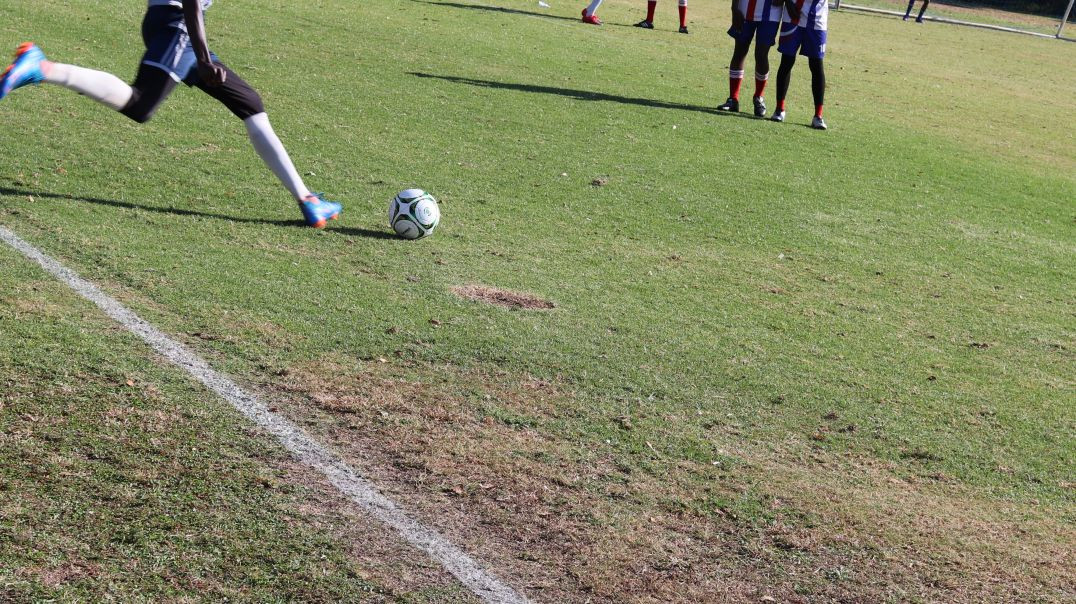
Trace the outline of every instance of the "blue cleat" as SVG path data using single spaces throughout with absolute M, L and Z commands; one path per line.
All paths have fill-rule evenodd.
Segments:
M 308 226 L 320 229 L 325 227 L 328 220 L 333 220 L 337 218 L 343 209 L 340 203 L 324 200 L 321 193 L 314 193 L 299 203 L 305 221 Z
M 14 61 L 3 73 L 0 77 L 0 99 L 4 98 L 13 90 L 28 84 L 36 84 L 44 81 L 44 75 L 41 69 L 41 63 L 46 59 L 42 50 L 31 42 L 25 42 L 17 48 Z

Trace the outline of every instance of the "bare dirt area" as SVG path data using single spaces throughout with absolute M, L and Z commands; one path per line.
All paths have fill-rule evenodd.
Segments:
M 483 285 L 472 284 L 453 288 L 454 293 L 462 298 L 470 300 L 513 309 L 532 310 L 547 310 L 555 308 L 555 303 L 530 294 L 515 292 Z
M 360 363 L 350 367 L 318 362 L 288 370 L 275 384 L 279 398 L 289 398 L 286 411 L 344 455 L 390 495 L 494 569 L 504 579 L 542 602 L 871 602 L 894 601 L 969 602 L 1060 602 L 1075 596 L 1076 569 L 1065 553 L 1076 540 L 1076 531 L 1030 504 L 1004 503 L 976 497 L 960 486 L 943 482 L 900 480 L 885 464 L 832 457 L 806 443 L 794 454 L 764 454 L 730 437 L 728 448 L 740 462 L 734 467 L 657 458 L 651 469 L 626 464 L 616 453 L 555 436 L 579 412 L 571 394 L 547 382 L 505 374 L 466 372 L 450 366 L 433 367 L 422 381 L 388 363 Z

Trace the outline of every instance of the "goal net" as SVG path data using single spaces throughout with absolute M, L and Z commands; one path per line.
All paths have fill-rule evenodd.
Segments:
M 922 16 L 923 20 L 992 29 L 1030 35 L 1076 41 L 1076 17 L 1073 13 L 1074 0 L 1027 0 L 1023 1 L 1003 0 L 931 0 Z M 909 22 L 920 15 L 923 0 L 916 0 L 909 10 L 909 0 L 830 0 L 832 9 L 864 11 L 892 15 L 902 19 L 907 13 Z

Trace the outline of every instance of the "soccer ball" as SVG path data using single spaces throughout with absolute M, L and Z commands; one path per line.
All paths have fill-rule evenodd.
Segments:
M 397 194 L 389 204 L 389 224 L 397 235 L 406 239 L 417 239 L 425 237 L 433 233 L 440 220 L 440 211 L 436 199 L 431 195 L 420 189 L 407 189 Z

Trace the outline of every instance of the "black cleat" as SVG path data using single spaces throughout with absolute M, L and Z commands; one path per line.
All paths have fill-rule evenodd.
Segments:
M 645 29 L 654 29 L 653 23 L 644 19 L 633 26 Z
M 689 32 L 687 27 L 685 26 L 680 26 L 678 32 L 682 34 L 688 34 Z
M 724 104 L 718 106 L 717 111 L 734 112 L 739 112 L 739 102 L 737 98 L 729 97 Z

